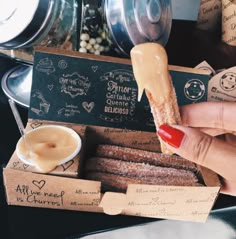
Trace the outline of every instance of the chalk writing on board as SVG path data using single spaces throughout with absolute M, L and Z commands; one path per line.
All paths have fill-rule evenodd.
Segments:
M 120 122 L 125 120 L 128 121 L 134 121 L 134 117 L 135 113 L 137 97 L 137 88 L 130 85 L 129 82 L 134 81 L 134 77 L 131 71 L 126 70 L 122 69 L 123 70 L 117 69 L 119 70 L 115 70 L 108 72 L 104 73 L 100 78 L 100 82 L 106 82 L 105 89 L 106 87 L 105 103 L 103 112 L 107 115 L 107 113 L 120 115 L 119 120 Z M 111 122 L 108 117 L 102 117 L 107 121 Z M 116 121 L 111 121 L 114 122 Z
M 53 84 L 49 84 L 48 87 L 49 90 L 52 91 L 54 87 L 54 85 Z
M 60 60 L 58 63 L 58 67 L 63 70 L 67 68 L 68 67 L 68 63 L 64 60 Z
M 117 123 L 122 121 L 122 117 L 118 116 L 114 117 L 111 117 L 100 114 L 99 118 L 107 122 L 110 122 Z
M 65 107 L 59 109 L 57 112 L 58 115 L 62 115 L 66 117 L 72 117 L 76 115 L 76 114 L 80 114 L 81 113 L 79 109 L 78 110 L 78 106 L 71 104 L 67 104 L 66 102 Z
M 79 96 L 86 95 L 91 85 L 91 83 L 88 78 L 89 77 L 81 75 L 77 72 L 75 72 L 71 74 L 63 74 L 59 79 L 59 84 L 61 84 L 61 92 L 63 92 L 71 96 L 71 98 L 76 98 L 74 97 Z
M 197 79 L 191 79 L 185 84 L 184 89 L 185 96 L 189 99 L 193 101 L 196 101 L 200 99 L 204 96 L 205 92 L 205 86 L 203 82 L 201 80 Z
M 87 103 L 89 102 L 84 101 L 86 102 L 82 102 L 82 105 L 85 110 L 89 113 L 92 111 L 95 105 L 95 103 L 93 102 Z
M 134 76 L 132 72 L 132 71 L 121 69 L 117 69 L 109 72 L 103 73 L 105 74 L 100 77 L 101 81 L 107 81 L 111 79 L 116 80 L 114 81 L 119 81 L 121 83 L 127 82 L 134 81 Z
M 36 119 L 91 125 L 146 131 L 155 131 L 155 127 L 147 98 L 144 94 L 140 102 L 137 101 L 138 90 L 136 81 L 135 81 L 131 65 L 124 63 L 104 61 L 102 59 L 94 58 L 89 59 L 74 55 L 65 55 L 59 54 L 59 56 L 56 51 L 51 53 L 45 52 L 36 52 L 35 57 L 32 87 L 32 91 L 36 89 L 42 93 L 45 98 L 51 105 L 48 113 L 46 113 L 39 107 L 38 98 L 31 97 L 29 113 L 29 118 Z M 175 71 L 171 70 L 170 72 L 176 92 L 179 106 L 183 105 L 207 100 L 207 88 L 209 79 L 208 75 L 189 72 Z M 198 85 L 196 80 L 191 84 L 186 84 L 191 79 L 198 79 Z M 44 102 L 45 111 L 48 106 Z M 73 105 L 73 107 L 66 106 Z
M 53 65 L 52 59 L 51 61 L 49 58 L 43 58 L 43 60 L 42 58 L 36 66 L 36 70 L 40 72 L 45 73 L 48 75 L 49 75 L 54 72 L 55 72 L 55 67 Z
M 37 109 L 36 107 L 32 107 L 31 110 L 36 114 L 40 116 L 41 116 L 48 113 L 50 108 L 50 104 L 44 97 L 42 93 L 38 90 L 34 90 L 32 93 L 32 98 L 35 98 L 35 102 L 37 103 Z
M 91 68 L 94 73 L 96 73 L 98 69 L 98 66 L 92 66 Z

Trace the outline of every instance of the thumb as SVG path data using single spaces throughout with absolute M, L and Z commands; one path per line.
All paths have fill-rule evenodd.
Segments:
M 161 125 L 157 133 L 167 145 L 168 149 L 184 158 L 203 166 L 208 168 L 214 171 L 226 179 L 236 181 L 236 176 L 235 172 L 236 164 L 236 148 L 228 144 L 223 141 L 211 136 L 204 133 L 196 129 L 177 125 L 172 126 L 166 125 Z

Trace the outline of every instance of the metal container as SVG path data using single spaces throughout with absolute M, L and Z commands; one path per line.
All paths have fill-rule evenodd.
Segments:
M 11 69 L 7 72 L 4 75 L 1 82 L 2 89 L 6 96 L 14 101 L 21 106 L 28 108 L 30 103 L 30 96 L 32 81 L 32 66 L 26 63 L 24 64 L 20 64 Z
M 15 0 L 1 0 L 0 5 L 0 47 L 1 51 L 12 57 L 33 62 L 33 47 L 38 46 L 45 46 L 73 50 L 77 50 L 81 52 L 108 55 L 115 55 L 129 57 L 130 50 L 134 45 L 145 42 L 157 42 L 163 45 L 167 44 L 171 28 L 172 19 L 171 0 L 31 0 L 33 1 L 23 0 L 19 1 Z
M 131 48 L 135 45 L 146 42 L 157 42 L 165 46 L 168 40 L 171 28 L 172 21 L 171 0 L 135 0 L 131 1 L 123 0 L 104 0 L 105 4 L 104 7 L 106 20 L 109 30 L 111 38 L 115 44 L 118 52 L 121 52 L 125 55 L 129 55 Z
M 38 46 L 56 47 L 65 49 L 76 50 L 77 48 L 77 0 L 30 0 L 32 1 L 24 0 L 1 0 L 0 5 L 0 51 L 15 58 L 33 62 L 33 47 Z
M 104 0 L 104 14 L 109 31 L 108 32 L 110 38 L 114 44 L 115 50 L 120 54 L 127 56 L 129 56 L 131 48 L 135 45 L 146 42 L 156 42 L 161 44 L 165 46 L 169 38 L 172 22 L 172 17 L 171 0 Z
M 83 0 L 80 41 L 80 47 L 78 51 L 99 54 L 114 55 L 129 57 L 131 48 L 137 44 L 147 42 L 157 42 L 163 45 L 166 45 L 170 33 L 172 22 L 172 17 L 171 0 Z

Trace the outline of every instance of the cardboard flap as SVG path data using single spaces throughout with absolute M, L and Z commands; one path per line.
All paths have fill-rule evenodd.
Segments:
M 213 76 L 209 82 L 208 101 L 218 101 L 222 102 L 224 101 L 235 102 L 236 100 L 236 66 L 234 66 L 219 73 Z
M 48 48 L 44 49 L 36 49 L 34 60 L 33 78 L 29 111 L 29 118 L 43 120 L 101 126 L 126 129 L 155 132 L 155 128 L 149 104 L 145 94 L 140 102 L 137 101 L 137 85 L 134 77 L 130 60 L 124 59 L 100 56 L 100 57 L 89 54 L 85 54 Z M 170 72 L 177 96 L 178 104 L 181 105 L 197 102 L 206 101 L 209 76 L 203 71 L 187 68 L 171 66 Z
M 126 206 L 126 195 L 122 193 L 108 192 L 106 192 L 103 196 L 100 204 L 98 205 L 103 208 L 104 213 L 108 214 L 109 215 L 116 215 L 122 213 L 122 212 Z
M 55 176 L 39 174 L 28 172 L 23 172 L 15 169 L 5 168 L 3 173 L 4 177 L 4 183 L 6 188 L 7 198 L 9 204 L 24 206 L 41 207 L 45 207 L 57 209 L 79 210 L 84 211 L 97 211 L 99 210 L 98 206 L 101 199 L 101 195 L 100 191 L 101 187 L 101 183 L 94 181 L 82 180 Z
M 148 185 L 141 185 L 129 184 L 126 195 L 122 193 L 106 192 L 104 195 L 99 206 L 103 208 L 103 210 L 106 214 L 113 215 L 122 214 L 155 218 L 159 218 L 189 221 L 205 222 L 218 194 L 220 187 L 188 187 Z
M 169 219 L 191 221 L 201 222 L 205 222 L 214 203 L 219 191 L 220 187 L 189 187 L 167 186 L 136 185 L 129 185 L 126 196 L 126 207 L 123 213 L 125 214 L 132 215 L 148 217 Z

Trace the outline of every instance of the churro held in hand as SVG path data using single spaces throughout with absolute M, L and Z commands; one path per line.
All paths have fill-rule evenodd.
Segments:
M 138 85 L 138 99 L 140 102 L 143 91 L 145 90 L 150 106 L 156 128 L 158 130 L 159 126 L 163 124 L 181 124 L 181 119 L 177 102 L 175 90 L 172 83 L 168 68 L 168 58 L 164 47 L 159 44 L 155 43 L 144 43 L 135 46 L 131 51 L 131 57 L 134 75 Z M 173 154 L 164 145 L 161 138 L 159 138 L 161 145 L 161 151 L 166 154 Z

